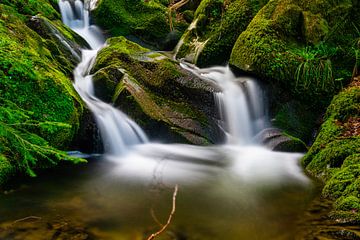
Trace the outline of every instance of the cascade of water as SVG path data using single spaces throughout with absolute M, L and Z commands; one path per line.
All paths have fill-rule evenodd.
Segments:
M 138 125 L 123 113 L 110 105 L 102 101 L 95 96 L 92 78 L 90 71 L 95 60 L 98 50 L 104 45 L 105 39 L 96 26 L 89 25 L 89 13 L 80 0 L 76 0 L 72 6 L 69 1 L 63 0 L 59 0 L 59 6 L 62 14 L 63 22 L 84 38 L 92 48 L 92 50 L 82 50 L 82 59 L 78 66 L 74 69 L 74 86 L 78 93 L 93 113 L 97 122 L 104 144 L 105 151 L 111 155 L 120 155 L 125 152 L 131 146 L 148 141 L 146 135 Z
M 227 137 L 228 143 L 243 145 L 253 143 L 253 137 L 260 131 L 265 128 L 268 123 L 263 100 L 264 99 L 261 89 L 254 79 L 246 77 L 237 77 L 234 75 L 229 67 L 215 67 L 200 69 L 188 64 L 182 63 L 182 67 L 192 72 L 202 78 L 214 82 L 220 86 L 223 91 L 219 93 L 215 93 L 215 101 L 219 111 L 223 125 L 222 127 L 227 130 Z
M 151 180 L 155 177 L 167 181 L 194 181 L 199 179 L 199 175 L 212 176 L 220 169 L 228 169 L 230 174 L 236 174 L 244 180 L 248 179 L 252 182 L 260 180 L 266 183 L 279 181 L 283 178 L 306 182 L 306 178 L 297 164 L 298 154 L 275 153 L 258 146 L 243 146 L 252 143 L 253 136 L 267 125 L 267 119 L 264 104 L 261 102 L 263 98 L 261 90 L 254 79 L 235 76 L 228 67 L 217 67 L 201 69 L 182 63 L 182 67 L 192 72 L 205 80 L 212 81 L 219 85 L 223 91 L 214 96 L 222 118 L 223 129 L 227 131 L 229 144 L 220 146 L 204 147 L 185 145 L 155 144 L 138 144 L 148 141 L 140 127 L 123 113 L 98 99 L 94 94 L 94 88 L 90 72 L 98 51 L 104 45 L 104 38 L 95 26 L 90 24 L 88 8 L 79 0 L 71 0 L 71 4 L 66 0 L 58 0 L 64 22 L 89 42 L 93 50 L 83 50 L 81 62 L 74 71 L 75 82 L 74 86 L 95 117 L 104 142 L 105 149 L 109 154 L 108 158 L 118 162 L 118 156 L 121 155 L 120 169 L 113 168 L 121 176 L 129 176 L 138 180 L 142 178 Z M 134 145 L 135 150 L 125 156 L 121 154 Z

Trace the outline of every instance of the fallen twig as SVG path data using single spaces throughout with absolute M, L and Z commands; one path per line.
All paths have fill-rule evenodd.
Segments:
M 35 220 L 41 220 L 42 218 L 41 217 L 33 216 L 27 216 L 29 217 L 25 217 L 14 221 L 13 224 L 17 224 L 16 223 L 32 219 Z
M 168 9 L 169 19 L 170 31 L 173 31 L 174 30 L 173 26 L 172 17 L 172 12 L 175 11 L 175 13 L 177 9 L 183 6 L 189 2 L 189 0 L 180 0 L 180 1 L 173 4 L 172 2 Z
M 148 240 L 152 240 L 156 238 L 158 236 L 163 232 L 164 232 L 167 227 L 168 227 L 171 222 L 173 216 L 176 210 L 176 198 L 178 190 L 178 185 L 176 185 L 174 191 L 172 201 L 172 209 L 167 221 L 165 225 L 163 225 L 161 229 L 158 231 L 150 235 L 147 239 Z

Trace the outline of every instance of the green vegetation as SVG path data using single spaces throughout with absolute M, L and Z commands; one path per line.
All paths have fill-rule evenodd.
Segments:
M 358 203 L 360 195 L 359 187 L 360 175 L 360 137 L 355 130 L 359 120 L 360 110 L 360 88 L 357 86 L 353 86 L 346 89 L 336 96 L 334 98 L 327 110 L 323 125 L 313 145 L 307 154 L 303 159 L 303 164 L 310 173 L 319 177 L 325 181 L 325 186 L 323 190 L 323 195 L 336 200 L 333 216 L 347 221 L 359 219 L 360 208 Z
M 1 98 L 0 119 L 0 142 L 1 156 L 0 161 L 1 171 L 0 186 L 4 183 L 10 173 L 18 172 L 33 175 L 36 168 L 54 165 L 61 159 L 79 162 L 74 158 L 70 158 L 63 152 L 55 148 L 66 149 L 73 138 L 79 127 L 79 119 L 82 113 L 83 105 L 72 86 L 69 77 L 74 66 L 77 61 L 57 38 L 41 34 L 48 29 L 42 30 L 46 26 L 50 26 L 64 36 L 75 36 L 75 34 L 65 27 L 56 27 L 61 24 L 57 21 L 52 22 L 44 17 L 31 18 L 22 14 L 35 14 L 40 12 L 51 18 L 58 18 L 58 14 L 47 1 L 29 1 L 28 7 L 15 1 L 5 1 L 9 5 L 0 4 L 0 94 Z M 76 37 L 66 40 L 70 42 Z
M 289 89 L 294 97 L 317 107 L 324 107 L 338 90 L 349 81 L 355 61 L 355 55 L 353 50 L 359 37 L 355 27 L 358 23 L 360 18 L 358 10 L 349 3 L 331 6 L 325 1 L 315 1 L 311 2 L 301 1 L 275 0 L 268 3 L 253 19 L 246 30 L 239 37 L 232 51 L 230 63 L 235 66 L 246 71 L 250 71 L 266 80 L 277 82 Z
M 196 27 L 188 29 L 182 37 L 183 43 L 177 55 L 178 58 L 185 58 L 195 63 L 201 67 L 225 63 L 229 58 L 232 49 L 237 38 L 242 31 L 244 31 L 252 19 L 262 6 L 266 4 L 267 0 L 233 0 L 229 1 L 217 0 L 207 0 L 201 2 L 194 15 L 194 21 L 192 24 Z
M 46 121 L 42 122 L 35 120 L 32 117 L 34 113 L 20 108 L 8 100 L 0 99 L 0 145 L 1 155 L 0 162 L 1 166 L 0 183 L 4 183 L 10 175 L 15 172 L 24 172 L 31 176 L 36 176 L 34 169 L 48 167 L 55 164 L 60 160 L 67 160 L 76 163 L 84 161 L 84 160 L 68 156 L 65 152 L 60 151 L 53 147 L 43 138 L 38 135 L 46 136 L 63 131 L 68 131 L 71 129 L 71 125 L 61 122 L 52 122 Z
M 60 14 L 52 7 L 56 5 L 57 5 L 57 0 L 1 0 L 1 4 L 10 6 L 14 9 L 19 13 L 23 15 L 33 16 L 39 14 L 40 14 L 52 20 L 58 19 L 60 18 Z
M 97 96 L 107 101 L 112 101 L 137 122 L 146 131 L 151 135 L 158 137 L 158 132 L 154 133 L 153 129 L 160 129 L 170 141 L 192 142 L 198 144 L 207 144 L 214 141 L 214 137 L 209 132 L 210 124 L 208 118 L 199 106 L 190 100 L 197 99 L 205 108 L 206 106 L 204 99 L 212 98 L 212 94 L 199 87 L 193 87 L 192 84 L 196 81 L 201 82 L 182 69 L 173 61 L 161 54 L 155 53 L 132 42 L 123 37 L 117 37 L 108 39 L 108 46 L 99 51 L 93 70 Z
M 145 2 L 142 0 L 101 0 L 94 12 L 94 17 L 99 25 L 110 32 L 111 36 L 124 36 L 133 35 L 150 44 L 161 49 L 166 48 L 166 38 L 170 32 L 170 28 L 167 17 L 167 2 L 161 2 L 153 0 Z M 181 32 L 184 30 L 183 23 L 179 23 L 175 22 L 175 30 Z

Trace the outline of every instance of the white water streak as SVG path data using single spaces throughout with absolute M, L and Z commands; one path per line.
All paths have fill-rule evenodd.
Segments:
M 230 69 L 229 67 L 214 67 L 202 69 L 197 68 L 193 65 L 182 63 L 182 67 L 192 72 L 198 76 L 206 80 L 215 82 L 222 90 L 222 92 L 216 93 L 214 97 L 221 117 L 222 127 L 223 129 L 227 129 L 227 142 L 229 143 L 242 145 L 253 144 L 253 137 L 259 132 L 265 128 L 268 124 L 265 108 L 264 98 L 262 90 L 253 78 L 245 77 L 236 77 Z
M 96 98 L 92 78 L 90 71 L 96 58 L 98 50 L 104 45 L 105 39 L 99 29 L 95 25 L 90 25 L 89 12 L 80 0 L 76 0 L 72 6 L 69 1 L 59 0 L 59 6 L 62 14 L 63 22 L 84 38 L 91 46 L 92 50 L 82 50 L 82 59 L 78 66 L 74 69 L 74 77 L 75 81 L 74 86 L 77 91 L 94 115 L 100 130 L 106 153 L 116 156 L 123 155 L 131 146 L 148 141 L 146 135 L 138 125 L 123 113 L 110 105 Z

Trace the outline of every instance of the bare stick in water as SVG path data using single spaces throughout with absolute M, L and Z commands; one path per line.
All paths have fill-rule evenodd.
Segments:
M 13 224 L 15 224 L 19 222 L 30 220 L 39 220 L 43 219 L 41 217 L 33 216 L 27 216 L 29 217 L 25 217 L 14 221 Z
M 155 233 L 151 234 L 147 239 L 148 240 L 152 240 L 156 238 L 158 236 L 163 232 L 164 232 L 171 222 L 173 216 L 176 210 L 176 198 L 178 190 L 178 185 L 176 185 L 173 193 L 172 204 L 172 209 L 167 221 L 165 225 L 163 225 L 161 229 Z

